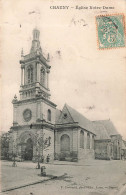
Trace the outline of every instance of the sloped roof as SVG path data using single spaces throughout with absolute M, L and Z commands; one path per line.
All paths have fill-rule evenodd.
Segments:
M 56 123 L 58 124 L 63 123 L 61 124 L 69 122 L 64 120 L 61 120 L 63 115 L 67 111 L 68 111 L 71 117 L 71 121 L 73 122 L 77 122 L 80 127 L 84 128 L 84 129 L 93 133 L 96 135 L 96 139 L 111 139 L 110 135 L 115 135 L 119 134 L 115 127 L 110 119 L 109 120 L 105 120 L 91 121 L 77 111 L 71 107 L 69 105 L 65 104 L 63 110 L 61 111 L 57 109 L 56 110 Z
M 95 130 L 97 137 L 97 138 L 102 139 L 109 139 L 111 135 L 115 135 L 119 134 L 115 127 L 111 121 L 110 118 L 109 120 L 105 120 L 93 121 Z
M 110 139 L 110 137 L 107 132 L 105 128 L 102 124 L 97 124 L 93 123 L 94 128 L 96 135 L 96 139 Z
M 78 122 L 79 126 L 95 134 L 95 133 L 92 122 L 85 117 L 77 111 L 71 107 L 66 104 L 65 105 L 69 112 L 74 122 Z

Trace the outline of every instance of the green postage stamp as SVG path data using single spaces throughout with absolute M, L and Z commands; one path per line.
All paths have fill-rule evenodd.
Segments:
M 125 35 L 124 20 L 124 16 L 123 14 L 120 14 L 116 15 L 104 15 L 96 16 L 97 33 L 98 35 L 98 43 L 99 49 L 115 48 L 120 47 L 125 47 Z

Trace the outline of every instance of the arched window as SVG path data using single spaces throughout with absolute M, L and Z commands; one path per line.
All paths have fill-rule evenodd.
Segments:
M 90 149 L 90 135 L 91 134 L 87 133 L 87 149 Z
M 29 66 L 27 70 L 28 74 L 28 83 L 32 83 L 33 81 L 33 67 L 30 66 L 30 68 Z
M 80 134 L 80 148 L 84 148 L 84 133 L 81 129 Z
M 69 152 L 70 150 L 70 137 L 66 134 L 65 134 L 61 136 L 60 143 L 60 148 L 61 152 Z
M 49 108 L 47 113 L 48 117 L 48 121 L 51 121 L 51 110 Z
M 44 87 L 45 85 L 45 70 L 46 69 L 42 68 L 40 74 L 40 82 Z

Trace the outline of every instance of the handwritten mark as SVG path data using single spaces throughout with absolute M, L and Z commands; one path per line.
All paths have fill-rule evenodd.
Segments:
M 72 25 L 76 25 L 74 26 L 78 25 L 83 26 L 87 26 L 88 25 L 85 21 L 84 19 L 78 19 L 72 18 L 71 22 L 70 23 L 70 27 Z

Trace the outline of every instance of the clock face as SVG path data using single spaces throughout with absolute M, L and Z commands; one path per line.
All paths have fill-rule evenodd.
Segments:
M 25 111 L 24 109 L 23 116 L 23 117 L 26 122 L 30 121 L 32 117 L 32 113 L 30 109 L 26 109 Z

